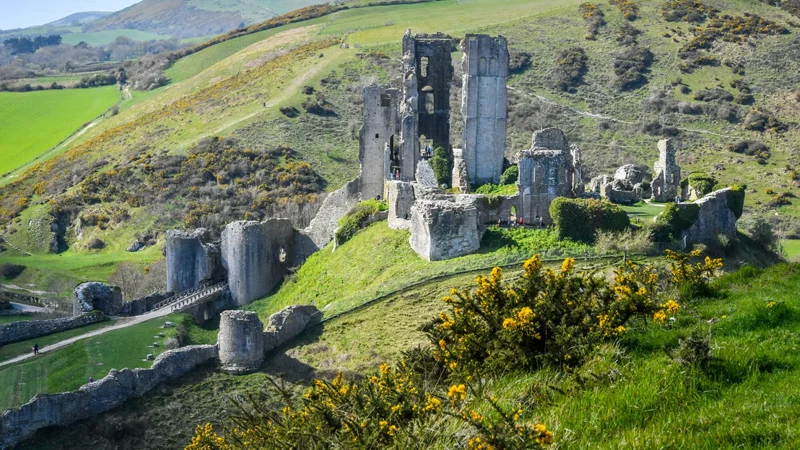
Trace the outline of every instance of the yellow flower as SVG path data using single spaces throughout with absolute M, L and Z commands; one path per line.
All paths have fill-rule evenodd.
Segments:
M 663 306 L 669 314 L 675 314 L 680 311 L 681 307 L 678 303 L 673 300 L 668 300 Z
M 520 322 L 524 324 L 529 323 L 537 316 L 530 307 L 524 307 L 516 314 Z
M 653 317 L 654 322 L 659 323 L 663 323 L 665 322 L 667 318 L 666 313 L 662 310 L 656 312 Z
M 776 304 L 776 302 L 772 301 L 767 304 L 767 308 L 773 308 Z
M 563 262 L 561 268 L 561 273 L 564 274 L 569 274 L 574 269 L 575 263 L 575 259 L 571 258 L 566 258 Z
M 519 326 L 516 320 L 512 318 L 507 318 L 503 321 L 502 325 L 504 329 L 515 329 Z
M 463 401 L 466 397 L 466 386 L 462 384 L 457 385 L 453 385 L 449 388 L 447 396 L 455 403 Z

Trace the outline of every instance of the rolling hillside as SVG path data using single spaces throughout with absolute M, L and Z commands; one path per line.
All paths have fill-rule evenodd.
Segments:
M 457 37 L 473 31 L 507 36 L 515 63 L 510 81 L 508 158 L 529 146 L 531 132 L 544 126 L 560 126 L 583 151 L 587 178 L 629 162 L 651 166 L 657 155 L 656 141 L 667 134 L 680 141 L 679 162 L 686 172 L 710 172 L 721 185 L 740 183 L 748 184 L 747 212 L 780 219 L 790 234 L 797 233 L 797 145 L 800 108 L 796 94 L 800 41 L 795 36 L 797 19 L 779 7 L 742 1 L 707 1 L 736 20 L 747 20 L 745 14 L 756 13 L 773 27 L 745 36 L 718 32 L 710 51 L 699 49 L 689 61 L 681 50 L 693 42 L 692 23 L 667 20 L 663 0 L 639 1 L 636 19 L 627 20 L 616 6 L 598 3 L 604 21 L 587 39 L 588 22 L 579 9 L 580 1 L 509 1 L 501 8 L 486 0 L 464 2 L 447 1 L 350 9 L 229 40 L 178 60 L 167 72 L 171 85 L 136 97 L 116 116 L 87 131 L 62 155 L 0 181 L 0 220 L 5 226 L 4 234 L 15 246 L 40 240 L 29 238 L 26 222 L 53 214 L 44 204 L 51 200 L 79 216 L 120 209 L 130 218 L 79 238 L 68 230 L 64 237 L 75 254 L 99 254 L 119 262 L 128 256 L 112 254 L 137 232 L 160 232 L 171 227 L 195 226 L 197 217 L 212 217 L 214 227 L 244 217 L 262 217 L 277 203 L 308 200 L 286 192 L 280 197 L 256 198 L 251 194 L 253 186 L 223 182 L 196 186 L 203 195 L 140 198 L 135 195 L 154 191 L 159 182 L 148 176 L 147 165 L 179 163 L 205 139 L 217 136 L 231 137 L 235 148 L 265 151 L 286 145 L 295 161 L 307 163 L 322 183 L 309 185 L 307 193 L 334 190 L 358 174 L 357 133 L 361 119 L 361 87 L 373 82 L 397 83 L 401 36 L 408 27 L 419 32 L 443 31 Z M 563 85 L 565 54 L 578 47 L 585 58 L 580 78 Z M 455 85 L 452 112 L 454 136 L 459 128 L 459 87 Z M 115 244 L 99 251 L 86 249 L 89 235 Z M 242 200 L 241 209 L 222 211 L 214 206 L 233 197 Z M 323 103 L 325 113 L 307 111 L 312 102 Z M 146 224 L 147 229 L 130 230 L 132 224 Z M 628 75 L 635 82 L 622 87 Z M 27 220 L 11 219 L 21 212 Z M 338 45 L 343 38 L 350 48 Z
M 84 31 L 91 32 L 131 29 L 164 35 L 168 35 L 182 39 L 201 36 L 210 36 L 220 34 L 242 26 L 265 20 L 275 16 L 319 2 L 318 0 L 236 0 L 232 1 L 212 0 L 144 0 L 132 6 L 87 24 L 83 27 Z

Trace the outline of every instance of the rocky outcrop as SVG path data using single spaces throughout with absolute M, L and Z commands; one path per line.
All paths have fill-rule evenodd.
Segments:
M 411 209 L 415 200 L 414 186 L 410 182 L 394 181 L 387 181 L 387 199 L 389 207 L 388 226 L 391 229 L 410 229 L 411 225 Z
M 444 260 L 466 255 L 473 253 L 480 248 L 480 238 L 477 225 L 477 209 L 472 203 L 460 201 L 434 200 L 417 200 L 412 208 L 411 231 L 410 243 L 413 250 L 423 258 L 430 261 Z
M 338 224 L 339 219 L 345 215 L 357 204 L 361 201 L 360 184 L 359 177 L 347 183 L 344 187 L 327 196 L 317 214 L 308 227 L 302 233 L 309 237 L 317 249 L 322 249 L 333 240 Z
M 174 230 L 169 230 L 166 235 L 167 283 L 167 290 L 178 293 L 195 288 L 203 281 L 209 281 L 220 277 L 220 253 L 218 248 L 214 245 L 206 243 L 206 230 L 198 229 L 190 233 Z
M 699 243 L 710 245 L 717 244 L 720 234 L 733 239 L 737 232 L 736 228 L 737 218 L 729 206 L 727 200 L 730 187 L 710 193 L 693 203 L 684 203 L 678 204 L 678 208 L 699 207 L 696 219 L 691 227 L 682 233 L 682 242 L 686 248 Z
M 279 347 L 300 334 L 310 325 L 319 322 L 323 314 L 313 305 L 297 305 L 290 306 L 270 316 L 267 327 L 264 333 L 264 351 L 268 352 Z
M 74 289 L 73 310 L 73 315 L 76 316 L 86 312 L 95 311 L 99 311 L 107 315 L 116 315 L 122 310 L 123 304 L 122 294 L 119 287 L 109 285 L 99 282 L 87 282 L 79 285 Z
M 258 369 L 264 360 L 264 349 L 263 326 L 256 312 L 231 310 L 223 312 L 220 317 L 220 330 L 218 336 L 218 341 L 220 364 L 223 371 L 233 374 L 242 374 L 252 372 Z
M 0 417 L 0 448 L 10 448 L 33 436 L 37 430 L 52 426 L 66 426 L 83 419 L 114 409 L 130 399 L 140 397 L 164 382 L 174 380 L 202 365 L 214 362 L 218 357 L 217 346 L 192 346 L 164 352 L 154 362 L 150 369 L 137 369 L 111 370 L 108 376 L 93 383 L 86 384 L 76 391 L 58 394 L 46 394 L 38 395 L 29 402 L 18 409 L 6 411 Z
M 100 322 L 107 320 L 106 316 L 98 312 L 94 312 L 75 317 L 46 320 L 38 320 L 14 322 L 3 325 L 0 325 L 0 346 L 12 343 L 41 337 Z
M 415 178 L 417 183 L 423 186 L 432 187 L 438 187 L 438 185 L 435 174 L 430 164 L 427 160 L 421 160 L 417 165 L 416 174 Z
M 234 222 L 226 226 L 222 234 L 222 264 L 228 272 L 229 289 L 236 305 L 243 306 L 264 297 L 282 281 L 290 262 L 291 247 L 294 239 L 294 229 L 288 219 L 270 219 L 264 222 L 246 221 Z
M 452 173 L 452 186 L 459 189 L 461 194 L 469 194 L 471 191 L 467 164 L 463 157 L 463 149 L 453 149 L 454 161 Z

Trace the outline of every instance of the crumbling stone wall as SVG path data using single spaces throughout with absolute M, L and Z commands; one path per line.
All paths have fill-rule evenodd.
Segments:
M 474 253 L 480 248 L 480 238 L 477 225 L 477 210 L 472 202 L 451 200 L 417 200 L 412 207 L 411 232 L 410 244 L 413 250 L 423 258 L 430 261 L 445 260 Z
M 549 128 L 534 133 L 532 149 L 519 152 L 518 162 L 519 172 L 518 186 L 521 197 L 521 215 L 525 223 L 535 223 L 540 216 L 546 224 L 552 223 L 549 211 L 550 203 L 557 197 L 575 197 L 574 185 L 582 184 L 579 178 L 580 169 L 573 166 L 573 161 L 580 161 L 579 150 L 569 146 L 563 131 L 556 128 Z
M 100 322 L 107 320 L 106 316 L 98 312 L 94 312 L 74 317 L 45 320 L 37 320 L 13 322 L 4 325 L 0 325 L 0 346 L 21 341 L 38 338 L 56 333 L 65 331 Z
M 164 294 L 155 294 L 125 303 L 119 313 L 120 315 L 129 316 L 133 316 L 140 315 L 152 310 L 155 305 L 156 304 L 172 296 L 173 293 L 166 293 Z
M 311 221 L 311 225 L 302 232 L 312 240 L 317 250 L 323 248 L 333 240 L 338 224 L 339 219 L 345 215 L 357 204 L 361 201 L 360 182 L 358 178 L 349 182 L 340 189 L 328 195 L 324 201 L 316 217 Z
M 410 229 L 411 225 L 411 209 L 415 200 L 414 188 L 411 182 L 389 181 L 387 184 L 388 218 L 388 227 L 391 229 Z
M 264 352 L 269 352 L 283 345 L 303 332 L 307 327 L 320 321 L 322 317 L 322 313 L 314 305 L 296 305 L 285 308 L 269 317 L 268 324 L 264 333 Z
M 229 310 L 222 313 L 220 317 L 220 330 L 218 336 L 218 340 L 220 364 L 223 371 L 233 374 L 243 374 L 257 370 L 263 362 L 264 354 L 263 324 L 259 319 L 257 313 L 250 311 Z
M 0 417 L 0 448 L 10 448 L 33 436 L 37 430 L 52 426 L 65 426 L 110 410 L 120 406 L 129 399 L 140 397 L 164 382 L 174 380 L 199 367 L 216 361 L 218 357 L 217 346 L 204 346 L 193 346 L 167 351 L 158 356 L 150 369 L 137 369 L 111 370 L 109 375 L 98 381 L 84 385 L 79 390 L 60 394 L 40 394 L 18 409 L 5 411 Z
M 658 202 L 674 202 L 680 191 L 681 169 L 676 162 L 676 151 L 673 139 L 665 139 L 658 142 L 659 158 L 654 167 L 654 171 L 655 175 L 652 184 L 652 191 L 653 199 Z
M 282 281 L 290 262 L 294 230 L 288 219 L 269 219 L 263 222 L 247 221 L 234 222 L 226 226 L 222 234 L 222 263 L 228 272 L 228 283 L 232 298 L 236 305 L 243 306 L 265 296 Z
M 469 174 L 467 164 L 463 156 L 463 149 L 453 149 L 453 155 L 452 186 L 459 189 L 460 193 L 465 194 L 469 194 L 471 190 Z
M 462 113 L 464 124 L 463 133 L 464 157 L 468 171 L 469 179 L 476 184 L 498 183 L 502 174 L 507 136 L 507 81 L 509 73 L 509 56 L 506 39 L 502 37 L 493 38 L 487 35 L 474 35 L 468 34 L 462 43 L 464 54 L 462 62 L 463 72 L 463 88 Z
M 373 85 L 365 88 L 363 92 L 364 100 L 364 121 L 360 133 L 360 160 L 362 169 L 360 178 L 362 198 L 366 199 L 383 198 L 384 190 L 384 182 L 387 176 L 386 157 L 387 145 L 389 152 L 389 171 L 395 165 L 399 166 L 399 156 L 395 148 L 396 140 L 399 144 L 399 113 L 400 91 L 396 89 L 386 89 Z
M 206 230 L 198 229 L 193 232 L 186 232 L 175 230 L 169 230 L 166 235 L 167 285 L 167 291 L 178 293 L 195 288 L 203 281 L 209 281 L 221 277 L 220 251 L 218 247 L 206 242 Z
M 685 249 L 697 244 L 713 245 L 718 242 L 718 236 L 723 235 L 729 238 L 735 238 L 737 233 L 737 217 L 728 205 L 727 199 L 730 188 L 726 188 L 711 193 L 693 203 L 679 203 L 677 208 L 686 208 L 696 205 L 700 206 L 697 218 L 691 227 L 682 233 L 682 241 Z
M 107 315 L 116 315 L 122 310 L 123 304 L 122 294 L 119 287 L 99 282 L 87 282 L 79 285 L 74 289 L 73 308 L 73 316 L 92 311 L 99 311 Z

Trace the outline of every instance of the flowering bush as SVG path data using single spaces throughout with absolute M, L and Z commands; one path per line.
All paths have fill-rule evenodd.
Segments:
M 625 332 L 625 324 L 635 315 L 649 316 L 661 309 L 656 287 L 660 279 L 652 266 L 643 266 L 629 262 L 615 271 L 613 282 L 585 273 L 574 274 L 574 259 L 565 260 L 559 273 L 544 267 L 538 255 L 524 263 L 524 273 L 521 279 L 512 283 L 503 283 L 501 269 L 495 268 L 489 277 L 477 277 L 478 289 L 473 292 L 453 290 L 444 300 L 451 308 L 439 315 L 441 321 L 430 334 L 435 345 L 434 356 L 452 371 L 464 375 L 485 372 L 501 372 L 510 369 L 532 369 L 545 364 L 574 366 L 579 364 L 605 339 L 618 337 Z
M 687 253 L 682 253 L 666 250 L 666 259 L 670 261 L 670 271 L 672 275 L 672 280 L 678 287 L 681 293 L 681 298 L 690 298 L 699 295 L 706 295 L 710 293 L 709 286 L 710 279 L 715 275 L 717 270 L 723 268 L 723 261 L 721 258 L 713 259 L 707 256 L 703 259 L 695 263 L 689 262 L 693 258 L 701 258 L 702 252 L 697 249 Z

